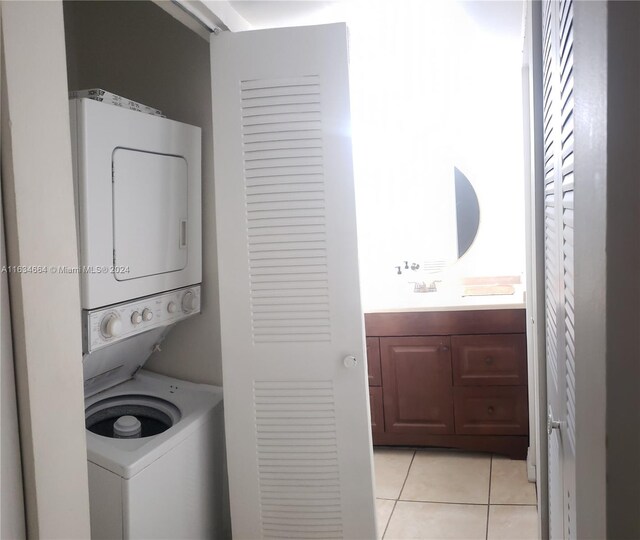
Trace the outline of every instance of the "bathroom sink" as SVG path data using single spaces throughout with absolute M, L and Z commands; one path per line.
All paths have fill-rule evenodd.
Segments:
M 520 284 L 472 283 L 466 283 L 462 281 L 455 283 L 448 282 L 435 283 L 435 287 L 430 287 L 433 283 L 425 282 L 396 284 L 378 288 L 374 294 L 363 294 L 363 312 L 429 311 L 471 309 L 498 309 L 521 308 L 525 305 L 524 287 Z

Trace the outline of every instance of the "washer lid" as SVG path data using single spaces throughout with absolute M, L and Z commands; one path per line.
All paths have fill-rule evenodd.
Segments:
M 83 370 L 85 398 L 130 379 L 145 363 L 153 352 L 155 345 L 161 342 L 169 330 L 169 327 L 161 327 L 134 336 L 108 346 L 83 355 Z

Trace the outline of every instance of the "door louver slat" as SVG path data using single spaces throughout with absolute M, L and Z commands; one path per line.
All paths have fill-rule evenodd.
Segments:
M 328 278 L 325 227 L 325 209 L 322 142 L 319 136 L 321 126 L 320 79 L 316 76 L 286 79 L 243 81 L 241 87 L 243 151 L 247 229 L 250 277 L 253 343 L 331 341 L 329 311 Z M 283 318 L 277 322 L 261 302 L 266 296 L 271 300 L 270 304 Z M 295 128 L 296 139 L 288 137 L 287 131 Z M 289 300 L 297 295 L 301 301 L 292 304 Z M 307 297 L 307 303 L 302 303 L 302 296 Z M 316 291 L 309 299 L 309 291 Z
M 318 381 L 255 381 L 254 386 L 254 399 L 260 491 L 262 529 L 264 538 L 305 538 L 317 540 L 343 538 L 337 446 L 335 427 L 335 407 L 332 382 Z

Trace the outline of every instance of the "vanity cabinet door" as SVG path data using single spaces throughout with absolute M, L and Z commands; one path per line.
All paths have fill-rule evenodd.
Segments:
M 452 373 L 449 335 L 434 337 L 405 337 L 380 339 L 385 429 L 385 433 L 428 434 L 454 434 L 454 426 Z

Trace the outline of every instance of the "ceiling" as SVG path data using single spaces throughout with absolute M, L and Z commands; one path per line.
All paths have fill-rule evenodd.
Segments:
M 487 30 L 497 34 L 505 35 L 509 37 L 519 38 L 522 34 L 524 1 L 520 0 L 458 0 L 459 5 L 466 11 L 467 15 L 474 19 L 477 24 Z
M 338 1 L 306 0 L 230 0 L 230 5 L 248 22 L 253 26 L 262 28 L 269 27 L 275 27 L 290 24 L 292 20 L 306 19 L 310 19 L 319 12 L 329 7 L 339 6 L 342 2 Z
M 309 24 L 319 24 L 344 20 L 345 6 L 358 0 L 335 0 L 331 1 L 315 0 L 230 0 L 229 4 L 249 23 L 256 28 L 263 28 Z M 520 38 L 522 26 L 523 0 L 438 0 L 442 2 L 457 2 L 478 25 L 491 32 L 512 38 Z M 373 1 L 363 3 L 364 9 L 393 9 L 393 4 L 390 0 L 382 1 Z M 395 0 L 407 2 L 412 0 Z

